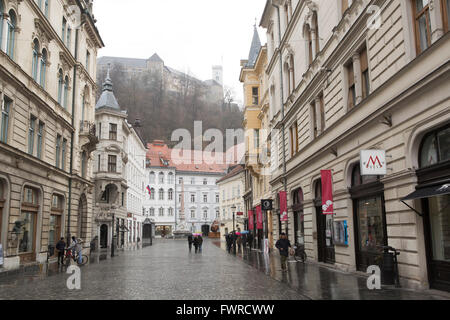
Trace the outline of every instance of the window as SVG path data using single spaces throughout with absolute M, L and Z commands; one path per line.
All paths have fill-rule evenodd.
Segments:
M 181 203 L 182 201 L 182 194 L 179 194 L 179 201 L 177 202 Z
M 207 185 L 207 179 L 203 179 L 203 185 Z
M 61 148 L 61 142 L 62 138 L 58 133 L 56 141 L 56 167 L 59 168 L 60 168 L 60 164 Z
M 35 128 L 36 124 L 36 117 L 32 116 L 30 118 L 29 130 L 28 145 L 28 153 L 33 156 L 34 148 Z
M 37 135 L 37 158 L 42 159 L 42 155 L 43 139 L 44 127 L 44 123 L 40 121 L 39 124 Z
M 420 154 L 420 167 L 423 168 L 445 162 L 450 160 L 450 126 L 438 130 L 428 134 L 423 140 L 421 149 Z
M 7 143 L 8 137 L 9 123 L 10 113 L 12 102 L 8 97 L 4 96 L 4 98 L 2 102 L 2 109 L 1 128 L 0 141 L 4 143 Z
M 150 208 L 150 212 L 149 215 L 153 217 L 155 216 L 155 209 L 154 208 Z
M 101 156 L 99 153 L 98 158 L 98 172 L 101 172 Z
M 183 184 L 183 179 L 181 176 L 179 179 L 179 183 L 180 185 Z
M 61 106 L 62 105 L 62 101 L 63 85 L 63 72 L 61 68 L 58 73 L 58 102 Z
M 173 184 L 174 182 L 174 177 L 173 173 L 170 172 L 168 175 L 168 182 L 169 184 Z
M 195 203 L 195 194 L 191 194 L 191 203 Z
M 174 216 L 174 213 L 173 208 L 169 208 L 168 211 L 168 216 L 170 216 L 170 217 Z
M 219 203 L 220 202 L 219 195 L 220 194 L 216 194 L 216 203 Z
M 48 18 L 49 12 L 49 0 L 44 0 L 44 13 L 47 18 Z
M 164 208 L 160 208 L 159 211 L 159 216 L 162 217 L 164 216 Z
M 315 54 L 316 58 L 317 56 L 320 51 L 320 37 L 319 33 L 318 16 L 317 11 L 314 11 L 313 16 L 313 27 L 315 30 Z
M 216 217 L 217 219 L 220 218 L 220 211 L 218 210 L 216 210 Z
M 68 107 L 68 98 L 69 84 L 69 80 L 68 76 L 66 76 L 64 82 L 64 108 L 67 109 Z
M 110 123 L 109 138 L 109 140 L 117 140 L 117 124 L 114 124 Z
M 65 18 L 66 17 L 63 17 L 62 24 L 62 29 L 61 38 L 64 43 L 66 36 L 66 32 L 67 22 Z
M 98 137 L 100 141 L 102 137 L 102 124 L 100 121 L 98 124 Z
M 368 62 L 367 49 L 365 48 L 361 51 L 360 56 L 361 69 L 362 89 L 362 98 L 364 99 L 369 95 L 370 91 L 369 73 Z
M 164 200 L 164 191 L 165 190 L 161 189 L 159 191 L 159 200 Z
M 195 178 L 191 178 L 191 185 L 194 185 L 195 183 Z
M 42 52 L 40 68 L 40 79 L 39 84 L 40 82 L 41 87 L 45 88 L 46 86 L 46 76 L 47 58 L 47 51 L 44 49 Z
M 113 155 L 109 155 L 108 158 L 108 172 L 115 173 L 117 172 L 117 156 Z
M 322 92 L 319 97 L 319 101 L 320 107 L 319 105 L 320 117 L 320 122 L 321 126 L 320 131 L 321 133 L 324 132 L 325 128 L 325 112 L 324 97 Z M 298 129 L 297 130 L 298 132 Z
M 32 60 L 32 75 L 33 79 L 37 82 L 38 80 L 38 76 L 39 54 L 40 50 L 39 49 L 39 43 L 37 39 L 35 39 L 33 43 L 33 50 L 32 55 L 33 53 Z
M 3 21 L 4 23 L 3 15 L 4 9 L 3 0 L 0 0 L 0 49 L 3 48 Z
M 15 37 L 17 26 L 17 21 L 15 13 L 12 9 L 9 12 L 9 17 L 10 17 L 7 21 L 8 30 L 7 31 L 7 54 L 10 58 L 14 60 L 15 39 Z
M 65 170 L 66 168 L 66 161 L 67 141 L 66 139 L 63 139 L 62 148 L 62 156 L 61 161 L 62 167 L 61 165 L 62 170 Z
M 203 219 L 207 220 L 208 218 L 208 212 L 209 211 L 205 210 L 203 212 Z
M 308 67 L 313 61 L 313 41 L 311 31 L 311 29 L 309 25 L 306 25 L 305 30 L 305 39 L 307 43 L 307 50 L 308 58 L 307 63 L 308 61 Z
M 155 200 L 155 190 L 156 189 L 152 188 L 150 190 L 150 200 Z
M 442 9 L 443 20 L 444 30 L 446 32 L 448 32 L 450 28 L 449 27 L 449 23 L 450 5 L 450 0 L 443 0 L 441 1 Z
M 208 202 L 208 196 L 207 195 L 203 195 L 203 202 L 206 203 Z
M 290 128 L 291 149 L 291 156 L 293 156 L 297 153 L 299 152 L 299 143 L 298 128 L 298 124 L 296 120 L 295 123 Z
M 159 177 L 158 181 L 159 179 L 159 184 L 164 184 L 165 178 L 164 173 L 160 172 L 162 173 L 159 173 Z
M 258 105 L 259 103 L 259 88 L 257 87 L 253 87 L 252 90 L 252 104 L 254 105 Z
M 348 83 L 348 110 L 351 110 L 356 104 L 356 91 L 354 73 L 353 63 L 352 61 L 346 66 L 347 71 Z
M 311 120 L 312 124 L 311 125 L 313 133 L 313 138 L 316 138 L 318 135 L 317 118 L 317 114 L 315 102 L 314 101 L 311 105 Z
M 168 194 L 168 200 L 173 200 L 173 189 L 169 189 Z
M 86 69 L 89 73 L 90 63 L 90 53 L 88 50 L 86 53 L 86 61 L 85 63 Z
M 155 174 L 154 172 L 150 172 L 149 178 L 150 184 L 155 184 L 156 182 Z
M 258 129 L 254 129 L 254 147 L 255 149 L 259 149 L 260 145 L 260 140 L 259 136 L 260 130 Z
M 195 219 L 195 210 L 191 210 L 191 218 L 194 219 Z
M 417 54 L 421 53 L 428 48 L 431 44 L 431 32 L 430 19 L 429 0 L 413 0 L 415 32 L 416 42 L 416 48 Z

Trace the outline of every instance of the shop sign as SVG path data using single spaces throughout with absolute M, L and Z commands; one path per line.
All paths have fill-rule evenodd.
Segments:
M 321 172 L 322 190 L 322 213 L 325 215 L 333 215 L 334 213 L 333 189 L 332 174 L 331 170 L 322 170 Z
M 3 248 L 1 243 L 0 246 L 0 265 L 3 265 L 4 263 L 3 252 Z
M 258 230 L 262 230 L 263 228 L 263 219 L 262 210 L 261 206 L 257 206 L 256 208 L 257 220 L 257 228 Z
M 242 216 L 245 214 L 242 212 L 237 212 L 237 216 Z
M 254 212 L 253 210 L 249 210 L 248 212 L 249 220 L 249 230 L 254 230 Z
M 132 213 L 128 213 L 127 216 L 128 218 L 132 218 L 133 216 L 133 214 Z
M 279 194 L 280 206 L 280 221 L 283 222 L 288 221 L 287 204 L 287 192 L 283 191 L 282 190 Z
M 273 210 L 273 201 L 269 199 L 265 200 L 262 200 L 262 210 L 265 211 L 269 211 Z
M 387 174 L 386 156 L 386 152 L 383 150 L 362 150 L 360 153 L 360 158 L 361 176 L 382 176 Z

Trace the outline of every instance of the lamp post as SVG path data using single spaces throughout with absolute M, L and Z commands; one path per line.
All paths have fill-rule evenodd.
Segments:
M 233 252 L 236 253 L 236 239 L 235 222 L 235 216 L 236 206 L 234 205 L 230 208 L 232 209 L 233 217 L 233 243 L 232 241 L 233 245 Z
M 115 219 L 115 215 L 113 211 L 112 220 L 112 235 L 111 252 L 111 257 L 114 257 L 114 245 L 115 231 L 114 227 Z

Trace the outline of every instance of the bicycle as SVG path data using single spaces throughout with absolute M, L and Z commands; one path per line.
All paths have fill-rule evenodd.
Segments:
M 82 262 L 80 263 L 78 263 L 79 259 L 79 254 L 77 253 L 76 252 L 74 256 L 72 253 L 72 249 L 66 249 L 66 253 L 64 256 L 63 264 L 67 266 L 69 266 L 72 260 L 77 263 L 77 264 L 82 266 L 88 263 L 89 259 L 88 256 L 83 254 L 82 257 Z
M 305 263 L 307 259 L 307 255 L 303 247 L 301 247 L 297 245 L 296 244 L 293 248 L 293 255 L 294 259 L 298 262 L 301 261 L 299 262 Z

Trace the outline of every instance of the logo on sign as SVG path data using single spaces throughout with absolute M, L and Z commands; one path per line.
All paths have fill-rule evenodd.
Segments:
M 328 200 L 322 207 L 323 212 L 328 212 L 328 210 L 332 205 L 333 207 L 333 202 L 330 200 Z
M 376 175 L 387 175 L 386 156 L 385 151 L 381 150 L 365 150 L 361 152 L 361 175 L 365 176 Z

